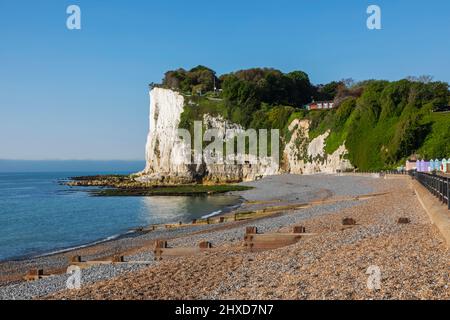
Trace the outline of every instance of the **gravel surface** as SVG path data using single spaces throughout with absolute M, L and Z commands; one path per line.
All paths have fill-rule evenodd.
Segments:
M 212 243 L 213 247 L 229 244 L 232 242 L 241 241 L 243 240 L 244 232 L 246 226 L 256 226 L 261 233 L 272 232 L 278 231 L 284 227 L 297 224 L 305 220 L 315 216 L 325 215 L 357 204 L 359 201 L 345 201 L 326 205 L 320 205 L 305 209 L 299 210 L 294 210 L 284 215 L 275 217 L 270 217 L 248 222 L 240 225 L 240 227 L 216 232 L 214 231 L 176 239 L 169 241 L 169 245 L 176 247 L 179 246 L 195 246 L 202 241 L 208 241 Z
M 314 175 L 298 175 L 284 174 L 282 175 L 270 176 L 261 180 L 242 183 L 244 185 L 256 187 L 239 193 L 248 201 L 257 200 L 271 200 L 282 199 L 295 202 L 299 200 L 304 201 L 309 201 L 314 199 L 312 197 L 317 190 L 324 189 L 330 190 L 333 194 L 338 196 L 343 195 L 352 195 L 363 194 L 372 192 L 373 188 L 369 182 L 375 179 L 371 176 L 346 176 L 319 174 Z
M 61 292 L 49 297 L 55 299 L 450 299 L 449 283 L 450 275 L 448 250 L 443 239 L 432 224 L 413 193 L 408 179 L 388 180 L 377 179 L 372 181 L 373 190 L 390 192 L 384 195 L 359 202 L 341 203 L 331 211 L 330 205 L 318 207 L 303 217 L 300 212 L 283 216 L 300 220 L 309 232 L 315 232 L 316 236 L 304 238 L 297 243 L 283 248 L 256 253 L 250 253 L 237 246 L 229 247 L 224 246 L 223 250 L 194 256 L 166 259 L 151 267 L 84 287 L 80 290 Z M 258 221 L 262 228 L 279 228 L 278 222 L 289 223 L 296 220 L 280 220 L 276 217 L 273 222 Z M 375 269 L 379 270 L 379 287 L 367 286 L 372 276 L 368 271 Z M 341 222 L 343 217 L 351 217 L 357 220 L 357 225 L 344 229 Z M 412 221 L 408 224 L 397 224 L 398 217 L 407 217 Z M 240 237 L 244 229 L 239 226 Z
M 241 195 L 246 201 L 276 201 L 280 203 L 307 202 L 322 196 L 324 191 L 328 195 L 355 195 L 369 193 L 373 191 L 368 182 L 372 178 L 353 176 L 347 176 L 317 175 L 313 176 L 289 175 L 278 175 L 264 178 L 258 181 L 242 183 L 256 188 L 251 190 L 231 193 Z M 11 261 L 0 263 L 0 277 L 12 272 L 19 272 L 24 275 L 29 269 L 38 267 L 46 269 L 66 268 L 69 257 L 80 254 L 90 260 L 112 255 L 132 248 L 141 242 L 162 238 L 172 238 L 185 235 L 193 232 L 215 227 L 205 225 L 186 228 L 180 228 L 169 230 L 157 230 L 153 232 L 141 235 L 131 235 L 112 241 L 93 246 L 64 253 L 17 261 Z M 256 205 L 244 205 L 242 210 L 249 210 L 258 209 Z
M 0 288 L 0 299 L 5 300 L 20 300 L 37 298 L 48 295 L 52 293 L 67 289 L 66 283 L 68 279 L 69 275 L 65 274 L 47 277 L 38 281 L 28 282 L 24 282 Z M 81 270 L 81 286 L 83 286 L 100 281 L 101 280 L 112 278 L 124 273 L 136 271 L 149 265 L 141 264 L 122 264 L 120 265 L 104 265 L 94 266 L 90 268 Z
M 155 239 L 167 238 L 172 246 L 195 246 L 202 240 L 211 241 L 213 246 L 223 248 L 220 253 L 213 253 L 200 256 L 169 259 L 154 263 L 152 249 L 143 249 L 126 256 L 126 260 L 152 262 L 153 268 L 140 264 L 98 266 L 83 270 L 83 290 L 56 294 L 53 298 L 113 298 L 126 299 L 191 298 L 195 299 L 244 298 L 260 299 L 273 298 L 311 298 L 315 299 L 342 298 L 372 298 L 429 297 L 431 291 L 439 297 L 448 297 L 448 253 L 442 246 L 442 240 L 431 225 L 409 186 L 407 180 L 384 180 L 371 177 L 318 175 L 312 176 L 280 175 L 245 184 L 256 188 L 240 193 L 248 202 L 243 209 L 258 209 L 267 205 L 255 202 L 274 202 L 283 204 L 302 203 L 321 198 L 339 198 L 379 192 L 390 192 L 386 195 L 362 201 L 347 200 L 314 206 L 299 210 L 292 210 L 284 214 L 239 224 L 238 228 L 228 223 L 221 224 L 221 230 L 213 231 L 218 225 L 207 225 L 169 230 L 160 230 L 103 244 L 102 248 L 82 253 L 90 259 L 141 246 Z M 260 232 L 274 232 L 288 228 L 296 224 L 306 225 L 308 232 L 316 232 L 320 235 L 285 248 L 255 254 L 243 252 L 238 242 L 242 242 L 245 225 L 256 225 Z M 0 287 L 0 299 L 25 299 L 42 297 L 64 289 L 67 276 L 62 274 L 30 283 L 22 283 Z M 367 277 L 364 273 L 369 265 L 380 258 L 388 270 L 383 275 L 383 283 L 391 285 L 386 293 L 374 295 L 366 287 Z M 410 258 L 401 256 L 410 253 L 412 248 L 417 256 L 425 256 L 419 265 L 426 269 L 425 275 L 414 271 L 407 275 L 392 270 L 398 259 L 410 264 Z M 21 267 L 35 265 L 42 267 L 67 266 L 67 255 L 57 255 L 16 263 Z M 391 284 L 408 283 L 418 279 L 427 284 L 425 290 L 409 289 L 401 294 L 392 289 Z M 347 216 L 355 217 L 359 225 L 342 231 L 341 219 Z M 397 217 L 410 217 L 411 224 L 399 226 L 396 222 Z M 411 267 L 401 264 L 402 272 Z M 337 281 L 329 289 L 330 281 Z M 347 280 L 350 284 L 346 286 L 341 284 Z M 355 285 L 355 279 L 362 281 Z
M 29 269 L 37 267 L 47 270 L 67 268 L 68 257 L 75 255 L 82 255 L 84 260 L 92 260 L 141 246 L 155 239 L 168 238 L 174 239 L 168 243 L 174 246 L 196 246 L 200 241 L 207 240 L 212 242 L 214 246 L 225 245 L 230 245 L 234 242 L 242 240 L 242 228 L 248 225 L 257 225 L 259 229 L 264 232 L 276 230 L 286 225 L 292 224 L 309 217 L 335 211 L 356 203 L 352 201 L 319 206 L 292 212 L 287 215 L 246 223 L 243 227 L 193 235 L 189 234 L 214 228 L 214 225 L 205 225 L 167 230 L 159 229 L 149 233 L 127 237 L 97 246 L 91 250 L 87 249 L 77 250 L 69 253 L 42 257 L 16 262 L 11 262 L 3 266 L 3 270 L 20 270 L 24 275 Z M 305 202 L 322 197 L 334 195 L 357 195 L 371 192 L 372 188 L 367 182 L 368 178 L 354 177 L 280 175 L 269 177 L 259 181 L 244 183 L 256 188 L 240 193 L 242 197 L 248 201 L 276 201 L 280 203 L 294 203 Z M 16 284 L 0 287 L 0 299 L 26 299 L 44 296 L 64 289 L 66 285 L 67 275 L 62 274 L 33 282 Z M 125 272 L 131 271 L 144 265 L 122 265 L 118 266 L 110 265 L 102 265 L 83 270 L 83 281 L 89 283 L 113 277 Z M 152 250 L 150 245 L 150 249 L 140 251 L 125 257 L 126 261 L 144 261 L 153 262 L 154 258 Z M 242 210 L 258 209 L 262 205 L 246 205 Z M 359 188 L 355 188 L 355 184 L 359 184 Z
M 11 274 L 16 274 L 25 275 L 27 271 L 33 268 L 41 268 L 45 271 L 52 270 L 67 269 L 69 258 L 76 255 L 82 256 L 86 260 L 93 260 L 114 255 L 134 248 L 140 246 L 147 244 L 153 240 L 163 238 L 167 238 L 183 236 L 195 231 L 199 231 L 209 228 L 213 226 L 199 226 L 201 225 L 187 228 L 167 229 L 161 229 L 145 234 L 136 234 L 90 247 L 79 249 L 64 253 L 39 257 L 17 261 L 11 261 L 0 263 L 0 276 L 6 278 Z M 0 281 L 0 285 L 5 284 L 4 281 Z

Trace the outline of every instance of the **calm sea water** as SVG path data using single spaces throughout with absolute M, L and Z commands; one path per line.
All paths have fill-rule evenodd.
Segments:
M 84 188 L 63 186 L 57 183 L 62 179 L 77 175 L 85 175 L 102 174 L 98 172 L 79 172 L 75 173 L 65 172 L 59 173 L 0 173 L 0 260 L 31 256 L 43 254 L 113 238 L 128 232 L 130 229 L 151 224 L 187 221 L 213 213 L 238 203 L 238 198 L 223 195 L 199 197 L 91 197 Z

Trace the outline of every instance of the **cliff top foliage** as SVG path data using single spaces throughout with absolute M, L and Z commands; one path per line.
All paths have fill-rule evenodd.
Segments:
M 181 117 L 180 127 L 191 128 L 194 120 L 202 120 L 204 113 L 222 117 L 247 128 L 280 128 L 285 143 L 289 138 L 288 125 L 295 119 L 310 119 L 310 138 L 314 138 L 330 129 L 330 134 L 326 141 L 326 151 L 331 154 L 344 142 L 349 152 L 348 158 L 354 165 L 362 170 L 371 170 L 395 167 L 413 154 L 427 158 L 437 158 L 450 157 L 450 113 L 438 113 L 433 111 L 440 107 L 449 105 L 450 96 L 448 83 L 436 81 L 427 76 L 416 78 L 411 77 L 398 81 L 370 80 L 355 82 L 350 79 L 335 81 L 322 85 L 313 85 L 304 71 L 295 71 L 286 73 L 270 68 L 256 68 L 234 72 L 217 77 L 215 71 L 203 66 L 199 66 L 187 71 L 182 69 L 166 72 L 162 85 L 181 92 L 186 96 L 186 107 Z M 333 100 L 338 107 L 332 110 L 308 111 L 302 107 L 313 100 Z

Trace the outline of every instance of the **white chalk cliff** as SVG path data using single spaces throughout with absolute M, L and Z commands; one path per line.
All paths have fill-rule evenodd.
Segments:
M 149 120 L 150 128 L 147 139 L 146 150 L 146 167 L 140 180 L 143 181 L 170 182 L 167 180 L 176 180 L 179 182 L 189 182 L 194 178 L 183 162 L 185 156 L 191 152 L 188 146 L 178 139 L 177 131 L 180 120 L 180 116 L 184 107 L 184 100 L 183 96 L 174 91 L 160 88 L 155 88 L 150 91 L 150 115 Z
M 344 158 L 347 151 L 344 145 L 340 146 L 333 154 L 329 155 L 324 153 L 325 141 L 330 132 L 309 140 L 309 121 L 295 119 L 289 126 L 291 134 L 291 140 L 287 142 L 282 155 L 283 163 L 281 167 L 270 157 L 264 157 L 258 160 L 246 156 L 246 160 L 250 160 L 243 164 L 216 163 L 212 164 L 205 160 L 207 155 L 203 154 L 201 161 L 196 164 L 187 162 L 193 153 L 191 145 L 178 136 L 178 130 L 181 115 L 185 107 L 189 108 L 197 106 L 189 104 L 185 106 L 185 98 L 176 91 L 156 87 L 150 90 L 150 129 L 148 135 L 146 149 L 146 168 L 139 174 L 138 181 L 160 184 L 174 184 L 198 182 L 207 183 L 224 183 L 254 180 L 264 176 L 278 174 L 284 172 L 303 174 L 308 174 L 320 172 L 331 173 L 341 170 L 352 168 L 350 162 Z M 227 140 L 227 133 L 231 129 L 238 132 L 243 130 L 243 128 L 220 117 L 215 117 L 208 115 L 204 115 L 203 124 L 207 129 L 216 129 L 223 139 Z
M 350 162 L 346 157 L 348 152 L 344 144 L 340 145 L 331 155 L 325 152 L 326 139 L 330 133 L 329 129 L 323 134 L 313 139 L 309 138 L 309 130 L 310 122 L 307 120 L 294 119 L 288 128 L 291 134 L 290 140 L 286 145 L 284 151 L 284 167 L 285 171 L 295 174 L 333 173 L 349 170 L 353 168 Z

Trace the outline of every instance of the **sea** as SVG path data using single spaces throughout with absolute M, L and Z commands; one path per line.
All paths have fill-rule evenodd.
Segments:
M 217 195 L 190 197 L 186 196 L 117 197 L 96 197 L 91 195 L 86 187 L 74 187 L 66 186 L 62 182 L 73 176 L 105 174 L 126 174 L 137 172 L 140 166 L 135 163 L 130 164 L 128 171 L 126 164 L 106 166 L 108 171 L 98 170 L 102 165 L 91 165 L 95 170 L 87 170 L 88 164 L 83 163 L 81 167 L 84 171 L 48 171 L 52 166 L 29 167 L 21 165 L 9 167 L 3 166 L 4 171 L 0 173 L 0 261 L 21 259 L 39 256 L 90 245 L 114 239 L 132 232 L 136 228 L 147 225 L 177 222 L 185 222 L 218 214 L 239 204 L 240 200 L 237 196 Z M 80 166 L 63 166 L 62 169 L 80 169 Z M 24 170 L 24 172 L 14 172 L 15 168 Z M 33 168 L 38 168 L 37 172 L 33 172 Z

